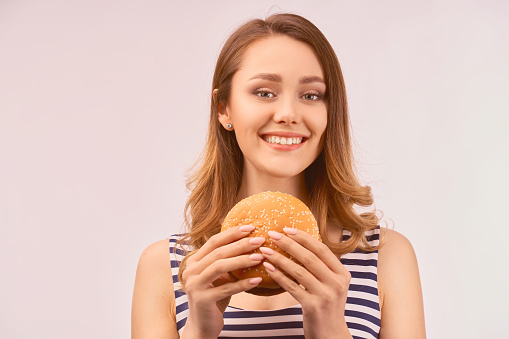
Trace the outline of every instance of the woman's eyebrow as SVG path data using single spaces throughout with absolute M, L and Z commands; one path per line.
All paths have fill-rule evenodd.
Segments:
M 307 84 L 316 82 L 320 82 L 324 84 L 325 84 L 324 80 L 321 77 L 317 76 L 304 76 L 299 79 L 299 84 Z
M 259 73 L 261 74 L 257 74 L 248 80 L 260 79 L 275 82 L 282 82 L 282 78 L 281 76 L 277 74 L 267 73 Z
M 282 82 L 282 78 L 279 74 L 267 73 L 260 73 L 255 75 L 251 78 L 249 80 L 259 79 L 268 81 L 277 82 Z M 325 84 L 324 80 L 321 77 L 317 76 L 304 76 L 299 79 L 299 84 L 307 84 L 316 82 L 320 82 Z

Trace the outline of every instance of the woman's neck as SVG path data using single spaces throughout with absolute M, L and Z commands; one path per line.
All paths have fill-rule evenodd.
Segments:
M 267 191 L 277 191 L 289 194 L 299 199 L 309 207 L 310 199 L 309 194 L 306 186 L 304 172 L 299 175 L 291 178 L 277 178 L 273 177 L 255 178 L 248 175 L 243 175 L 241 185 L 237 197 L 236 202 L 255 194 Z

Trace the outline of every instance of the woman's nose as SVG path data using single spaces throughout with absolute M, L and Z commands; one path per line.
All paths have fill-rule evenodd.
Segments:
M 275 107 L 274 117 L 273 118 L 276 123 L 283 123 L 289 126 L 293 124 L 299 123 L 301 118 L 298 109 L 298 105 L 297 100 L 289 97 L 287 97 L 279 101 L 279 105 Z

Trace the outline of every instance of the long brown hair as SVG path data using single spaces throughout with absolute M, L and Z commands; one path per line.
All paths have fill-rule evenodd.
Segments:
M 323 150 L 316 160 L 305 171 L 306 185 L 310 194 L 310 208 L 315 214 L 323 241 L 333 252 L 339 255 L 350 252 L 356 248 L 369 251 L 377 249 L 369 246 L 364 232 L 374 228 L 379 224 L 375 211 L 358 214 L 354 209 L 355 205 L 368 207 L 374 204 L 370 187 L 361 185 L 356 176 L 351 144 L 350 127 L 345 87 L 342 72 L 335 52 L 325 37 L 316 26 L 303 17 L 292 14 L 274 14 L 265 20 L 255 19 L 247 22 L 237 29 L 228 39 L 224 45 L 218 58 L 213 78 L 212 89 L 217 89 L 216 96 L 211 95 L 211 110 L 208 134 L 205 148 L 199 162 L 195 164 L 196 170 L 188 177 L 187 188 L 190 192 L 185 208 L 185 222 L 189 233 L 181 240 L 195 249 L 199 248 L 213 235 L 219 232 L 222 223 L 227 213 L 234 205 L 241 182 L 243 165 L 243 155 L 237 143 L 234 132 L 227 131 L 218 121 L 218 103 L 228 104 L 230 98 L 232 78 L 239 68 L 246 49 L 255 41 L 272 36 L 284 35 L 308 44 L 316 53 L 322 66 L 326 85 L 325 99 L 327 103 L 328 117 Z M 343 241 L 332 241 L 326 236 L 327 225 L 330 221 L 339 223 L 342 228 L 351 232 L 351 237 Z

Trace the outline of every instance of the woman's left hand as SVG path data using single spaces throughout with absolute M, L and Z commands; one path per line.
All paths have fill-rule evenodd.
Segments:
M 352 338 L 347 326 L 344 315 L 348 289 L 351 277 L 350 272 L 343 266 L 338 258 L 327 246 L 306 233 L 292 228 L 284 228 L 285 233 L 289 236 L 269 230 L 269 235 L 277 246 L 284 250 L 304 266 L 301 266 L 277 252 L 265 247 L 260 248 L 266 259 L 272 263 L 264 262 L 268 274 L 298 301 L 302 307 L 304 332 L 306 339 L 323 338 Z M 296 282 L 286 276 L 281 270 L 285 272 L 296 280 Z

